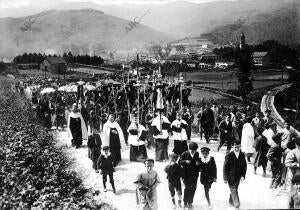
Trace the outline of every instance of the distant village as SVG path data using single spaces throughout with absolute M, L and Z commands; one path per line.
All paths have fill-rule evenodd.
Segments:
M 26 53 L 16 56 L 13 61 L 6 59 L 2 59 L 2 63 L 11 63 L 11 65 L 17 65 L 17 69 L 39 69 L 43 71 L 49 71 L 56 74 L 65 74 L 68 68 L 80 65 L 87 65 L 79 67 L 94 68 L 101 67 L 100 70 L 105 70 L 106 67 L 109 70 L 125 70 L 135 75 L 138 67 L 139 73 L 149 73 L 155 69 L 158 64 L 164 66 L 164 72 L 167 74 L 174 70 L 174 74 L 185 71 L 225 71 L 235 68 L 235 48 L 242 43 L 246 43 L 246 37 L 242 32 L 239 42 L 237 46 L 229 45 L 221 46 L 214 43 L 212 34 L 203 34 L 197 37 L 189 37 L 174 41 L 170 43 L 161 45 L 152 45 L 147 47 L 147 49 L 130 56 L 128 55 L 126 59 L 104 58 L 100 56 L 82 55 L 74 55 L 70 52 L 66 52 L 62 55 L 49 55 L 38 53 Z M 297 52 L 288 46 L 283 45 L 275 41 L 271 40 L 258 45 L 251 45 L 250 48 L 252 55 L 253 70 L 258 70 L 272 68 L 282 69 L 283 67 L 288 70 L 292 70 L 295 63 L 295 56 Z M 86 73 L 91 72 L 86 70 Z

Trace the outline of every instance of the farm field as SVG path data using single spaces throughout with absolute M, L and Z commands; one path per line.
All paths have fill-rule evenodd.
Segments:
M 224 90 L 233 89 L 237 89 L 238 82 L 234 72 L 230 71 L 231 72 L 197 72 L 185 73 L 185 79 L 186 81 L 190 80 L 194 82 L 197 82 L 201 84 L 201 86 L 216 88 L 222 89 Z M 253 88 L 256 89 L 276 85 L 280 85 L 281 83 L 281 79 L 282 75 L 281 71 L 275 70 L 271 71 L 255 72 L 253 72 L 251 76 L 254 79 L 253 84 Z M 288 77 L 288 73 L 284 71 L 284 79 L 285 81 Z

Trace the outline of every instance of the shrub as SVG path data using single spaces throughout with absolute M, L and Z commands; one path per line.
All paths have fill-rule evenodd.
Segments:
M 62 150 L 54 146 L 55 142 L 52 135 L 44 130 L 37 122 L 35 115 L 26 99 L 13 90 L 14 82 L 0 76 L 0 114 L 1 118 L 0 123 L 0 181 L 1 185 L 0 192 L 0 209 L 27 209 L 31 208 L 44 209 L 112 209 L 109 205 L 94 200 L 92 192 L 84 187 L 80 178 L 75 172 L 69 169 L 71 163 Z

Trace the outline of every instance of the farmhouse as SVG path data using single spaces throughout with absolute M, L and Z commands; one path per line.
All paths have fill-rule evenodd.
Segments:
M 266 66 L 270 65 L 270 58 L 268 52 L 255 52 L 253 53 L 253 57 L 254 65 L 257 66 Z
M 59 57 L 46 57 L 44 61 L 41 63 L 40 68 L 43 71 L 49 71 L 53 73 L 59 74 L 63 74 L 66 73 L 67 69 L 67 63 L 63 58 Z
M 200 60 L 202 62 L 212 64 L 216 64 L 214 63 L 218 61 L 222 58 L 221 57 L 213 53 L 209 53 L 201 55 Z

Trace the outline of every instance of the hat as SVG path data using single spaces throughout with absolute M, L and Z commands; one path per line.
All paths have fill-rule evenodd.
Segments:
M 104 152 L 105 150 L 109 150 L 109 146 L 104 146 L 103 148 Z
M 292 180 L 292 182 L 293 184 L 298 183 L 300 183 L 300 175 L 299 174 L 295 174 Z
M 169 158 L 172 159 L 177 159 L 178 157 L 178 155 L 174 153 L 173 153 L 169 155 Z
M 198 144 L 194 142 L 191 142 L 189 145 L 189 149 L 192 150 L 197 150 L 198 148 Z
M 294 140 L 295 144 L 298 146 L 300 146 L 300 137 L 295 137 Z
M 146 164 L 146 162 L 150 162 L 154 163 L 154 159 L 147 158 L 149 159 L 144 160 L 144 164 Z
M 207 147 L 202 147 L 201 150 L 201 152 L 209 152 L 211 150 Z
M 276 133 L 278 134 L 274 134 L 272 137 L 272 139 L 275 143 L 279 143 L 281 140 L 282 133 Z

